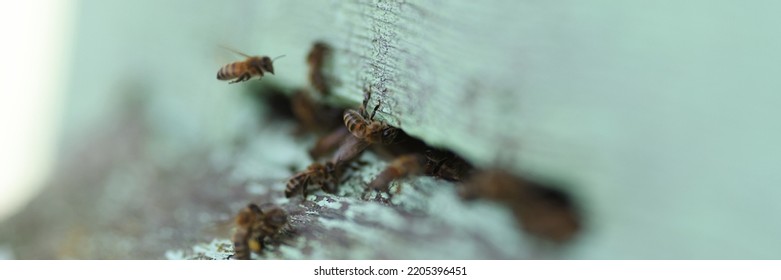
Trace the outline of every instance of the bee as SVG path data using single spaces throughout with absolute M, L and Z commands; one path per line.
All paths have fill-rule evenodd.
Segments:
M 294 93 L 290 99 L 290 109 L 298 122 L 299 126 L 297 134 L 302 134 L 305 132 L 312 132 L 321 134 L 341 125 L 342 110 L 327 105 L 319 104 L 309 96 L 305 90 L 299 90 Z
M 349 163 L 353 162 L 369 146 L 368 142 L 358 139 L 349 133 L 345 129 L 344 132 L 337 131 L 334 133 L 339 134 L 343 133 L 344 135 L 340 136 L 342 140 L 337 150 L 334 154 L 331 160 L 323 164 L 316 162 L 312 164 L 304 171 L 297 173 L 288 180 L 285 192 L 286 197 L 291 198 L 299 189 L 305 198 L 307 194 L 307 187 L 311 184 L 320 185 L 323 190 L 330 193 L 335 193 L 337 187 L 341 180 L 343 172 L 349 167 Z
M 230 50 L 247 58 L 243 61 L 234 62 L 224 66 L 217 72 L 217 80 L 230 80 L 236 78 L 229 84 L 246 81 L 255 76 L 262 78 L 265 72 L 271 73 L 273 76 L 274 72 L 273 61 L 284 56 L 284 55 L 272 59 L 267 56 L 250 56 L 234 50 Z
M 327 192 L 335 192 L 338 184 L 347 165 L 360 155 L 368 146 L 374 143 L 381 143 L 386 144 L 393 143 L 399 130 L 382 122 L 372 120 L 380 105 L 375 106 L 372 115 L 367 118 L 365 109 L 370 98 L 371 90 L 365 90 L 363 105 L 359 110 L 347 110 L 342 117 L 348 132 L 339 137 L 339 132 L 334 132 L 334 137 L 342 139 L 341 144 L 331 160 L 325 164 L 314 163 L 305 170 L 295 175 L 288 180 L 285 192 L 286 197 L 291 197 L 300 190 L 306 198 L 307 188 L 310 184 L 318 184 Z
M 463 199 L 470 200 L 481 198 L 509 204 L 514 203 L 518 198 L 522 196 L 525 188 L 527 188 L 527 184 L 505 171 L 496 169 L 498 170 L 489 170 L 481 171 L 472 176 L 469 180 L 460 186 L 459 194 Z
M 425 158 L 418 154 L 409 154 L 400 156 L 392 161 L 389 166 L 378 175 L 369 185 L 369 189 L 387 192 L 389 192 L 389 185 L 391 181 L 405 177 L 419 174 L 424 171 L 423 165 L 424 167 Z
M 347 129 L 348 135 L 344 140 L 332 159 L 332 163 L 338 167 L 342 166 L 356 158 L 368 147 L 372 144 L 376 143 L 387 144 L 395 143 L 400 130 L 396 128 L 379 121 L 374 121 L 374 117 L 381 104 L 377 104 L 374 108 L 372 114 L 367 118 L 366 108 L 371 96 L 371 87 L 364 89 L 364 99 L 361 106 L 358 110 L 350 109 L 344 111 L 343 118 L 344 125 Z
M 435 149 L 427 149 L 425 153 L 426 157 L 425 174 L 431 176 L 454 182 L 458 182 L 462 181 L 469 176 L 473 170 L 472 165 L 464 159 L 450 151 Z
M 287 182 L 285 192 L 285 196 L 288 198 L 292 197 L 299 190 L 300 190 L 305 199 L 307 194 L 307 189 L 310 184 L 316 184 L 321 186 L 325 191 L 334 192 L 337 181 L 335 166 L 330 162 L 323 164 L 316 162 L 309 166 L 306 170 L 298 173 L 291 177 Z
M 523 230 L 533 235 L 559 243 L 569 241 L 580 231 L 581 223 L 577 209 L 570 197 L 560 190 L 535 182 L 515 176 L 505 171 L 497 170 L 488 170 L 476 174 L 462 186 L 460 195 L 466 199 L 483 198 L 499 202 L 507 206 L 512 210 L 517 222 Z
M 263 212 L 256 204 L 252 203 L 240 210 L 234 221 L 237 227 L 231 241 L 234 243 L 235 259 L 245 260 L 250 259 L 250 252 L 254 252 L 258 253 L 262 252 L 264 239 L 276 235 L 287 223 L 287 214 L 281 208 L 275 207 Z
M 364 89 L 364 101 L 359 111 L 351 109 L 346 110 L 343 116 L 343 120 L 345 125 L 351 133 L 357 138 L 371 144 L 376 143 L 389 144 L 394 143 L 398 132 L 397 128 L 390 126 L 383 122 L 375 121 L 374 117 L 381 104 L 377 104 L 374 108 L 371 114 L 367 117 L 366 107 L 371 96 L 371 88 Z
M 323 69 L 325 62 L 325 55 L 330 52 L 331 48 L 326 44 L 322 42 L 315 42 L 307 57 L 307 62 L 309 66 L 309 70 L 308 77 L 311 85 L 321 93 L 324 95 L 329 95 L 329 90 L 325 76 L 323 73 Z
M 523 228 L 527 231 L 554 241 L 561 243 L 572 239 L 579 230 L 581 226 L 580 218 L 571 198 L 561 191 L 551 188 L 534 184 L 525 193 L 526 198 L 512 209 L 521 222 Z

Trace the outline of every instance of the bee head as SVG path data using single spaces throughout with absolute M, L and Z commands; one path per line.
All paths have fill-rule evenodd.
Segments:
M 268 72 L 272 74 L 274 74 L 273 61 L 269 57 L 265 56 L 261 58 L 261 59 L 258 63 L 257 67 L 264 72 Z
M 285 57 L 285 55 L 281 55 L 271 59 L 265 56 L 261 59 L 261 66 L 263 70 L 272 73 L 270 74 L 274 74 L 273 63 L 276 60 L 280 58 Z

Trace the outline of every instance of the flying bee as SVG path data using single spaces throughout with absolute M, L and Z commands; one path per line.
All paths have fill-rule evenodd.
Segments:
M 324 95 L 329 95 L 329 88 L 323 70 L 326 55 L 331 51 L 331 48 L 326 44 L 322 42 L 315 42 L 307 57 L 307 62 L 309 66 L 309 70 L 308 77 L 311 85 L 317 90 Z
M 419 174 L 423 172 L 424 170 L 423 166 L 426 159 L 422 156 L 418 154 L 409 154 L 400 156 L 392 161 L 389 166 L 378 175 L 369 185 L 369 189 L 387 192 L 389 192 L 389 185 L 391 181 L 405 177 Z
M 343 120 L 350 133 L 359 139 L 367 142 L 371 144 L 376 143 L 389 144 L 394 142 L 398 133 L 398 129 L 379 121 L 375 121 L 374 117 L 381 104 L 377 104 L 372 111 L 371 115 L 367 116 L 366 107 L 371 96 L 371 88 L 364 89 L 364 100 L 359 112 L 358 111 L 351 109 L 346 110 L 343 116 Z
M 275 236 L 287 223 L 287 214 L 281 208 L 275 207 L 263 212 L 256 204 L 252 203 L 240 210 L 235 219 L 237 228 L 232 238 L 235 253 L 233 258 L 243 260 L 250 259 L 250 252 L 262 253 L 263 243 L 265 238 Z
M 217 72 L 217 80 L 230 80 L 236 78 L 229 84 L 246 81 L 255 76 L 262 78 L 265 72 L 271 73 L 273 76 L 274 72 L 273 61 L 284 56 L 284 55 L 272 59 L 267 56 L 252 56 L 230 49 L 234 52 L 245 57 L 245 60 L 231 63 L 224 66 Z
M 292 197 L 299 189 L 305 198 L 307 194 L 307 189 L 310 184 L 316 184 L 321 186 L 325 190 L 331 192 L 335 191 L 335 184 L 337 183 L 335 167 L 330 161 L 325 164 L 316 162 L 308 166 L 306 170 L 296 174 L 288 180 L 285 192 L 285 196 L 288 198 Z

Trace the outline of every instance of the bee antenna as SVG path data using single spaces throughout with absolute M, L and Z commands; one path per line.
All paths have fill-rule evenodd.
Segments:
M 287 55 L 282 55 L 278 56 L 272 59 L 272 62 L 280 58 L 282 58 L 286 56 Z
M 373 121 L 374 119 L 374 117 L 381 104 L 381 100 L 374 108 L 372 113 L 370 117 L 370 120 Z

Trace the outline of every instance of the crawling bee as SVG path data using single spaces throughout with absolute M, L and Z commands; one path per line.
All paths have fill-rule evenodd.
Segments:
M 371 114 L 367 117 L 366 107 L 371 96 L 371 88 L 364 89 L 364 100 L 362 106 L 359 111 L 351 109 L 348 110 L 344 113 L 343 118 L 345 125 L 351 133 L 357 138 L 371 144 L 376 143 L 389 144 L 394 142 L 398 133 L 398 129 L 388 125 L 386 123 L 374 120 L 374 117 L 381 104 L 377 104 L 374 108 Z
M 374 143 L 388 144 L 393 143 L 399 130 L 382 122 L 374 121 L 373 118 L 380 105 L 375 106 L 372 114 L 367 121 L 365 108 L 370 98 L 371 92 L 369 88 L 365 92 L 363 104 L 359 111 L 353 110 L 348 110 L 343 114 L 343 119 L 348 132 L 340 136 L 338 131 L 334 132 L 334 139 L 324 140 L 324 146 L 331 146 L 332 140 L 337 141 L 342 140 L 339 148 L 330 161 L 325 164 L 315 163 L 309 166 L 306 170 L 295 175 L 288 180 L 285 192 L 286 197 L 292 197 L 299 189 L 306 197 L 306 188 L 311 184 L 318 184 L 327 192 L 335 192 L 342 175 L 348 164 L 356 158 L 370 145 Z M 330 149 L 332 147 L 322 147 Z
M 565 193 L 550 187 L 515 176 L 505 171 L 497 170 L 488 170 L 476 174 L 462 186 L 461 196 L 466 199 L 483 198 L 496 201 L 509 207 L 515 216 L 518 223 L 526 232 L 559 243 L 565 242 L 571 239 L 580 231 L 581 223 L 577 209 L 572 200 Z
M 273 61 L 284 56 L 280 56 L 272 59 L 267 56 L 250 56 L 240 52 L 233 50 L 231 50 L 247 58 L 243 61 L 234 62 L 224 66 L 217 72 L 217 80 L 229 80 L 237 78 L 229 83 L 229 84 L 246 81 L 255 76 L 262 78 L 266 72 L 274 74 Z
M 288 180 L 285 192 L 285 196 L 288 198 L 292 197 L 299 189 L 305 198 L 308 190 L 307 189 L 310 184 L 316 184 L 321 186 L 324 190 L 332 192 L 335 190 L 336 180 L 336 175 L 335 166 L 330 162 L 323 164 L 315 162 L 309 166 L 306 170 L 296 174 Z
M 344 171 L 352 161 L 356 159 L 369 146 L 368 142 L 363 141 L 356 138 L 346 131 L 338 148 L 331 160 L 323 164 L 316 162 L 312 164 L 306 170 L 296 174 L 288 180 L 285 192 L 286 197 L 290 198 L 300 190 L 305 198 L 307 194 L 307 187 L 311 184 L 320 185 L 323 190 L 330 193 L 335 193 L 342 177 Z
M 240 210 L 235 220 L 237 228 L 232 238 L 235 254 L 233 258 L 243 260 L 250 259 L 250 251 L 258 253 L 262 252 L 264 239 L 277 234 L 287 223 L 287 214 L 280 208 L 275 207 L 270 209 L 265 213 L 256 205 L 252 203 Z
M 315 42 L 307 57 L 307 62 L 309 66 L 309 70 L 308 77 L 311 85 L 321 93 L 324 95 L 329 95 L 329 88 L 327 84 L 326 78 L 323 73 L 323 69 L 325 62 L 325 57 L 328 52 L 330 52 L 330 47 L 326 44 L 322 42 Z
M 457 182 L 463 181 L 466 178 L 473 172 L 473 168 L 471 164 L 456 154 L 450 151 L 435 149 L 427 149 L 425 153 L 426 157 L 425 174 L 431 176 L 450 181 Z
M 369 189 L 387 192 L 389 192 L 389 185 L 391 181 L 405 177 L 422 173 L 424 170 L 423 166 L 425 161 L 424 157 L 418 154 L 408 154 L 400 156 L 391 162 L 389 166 L 376 177 L 369 185 Z

